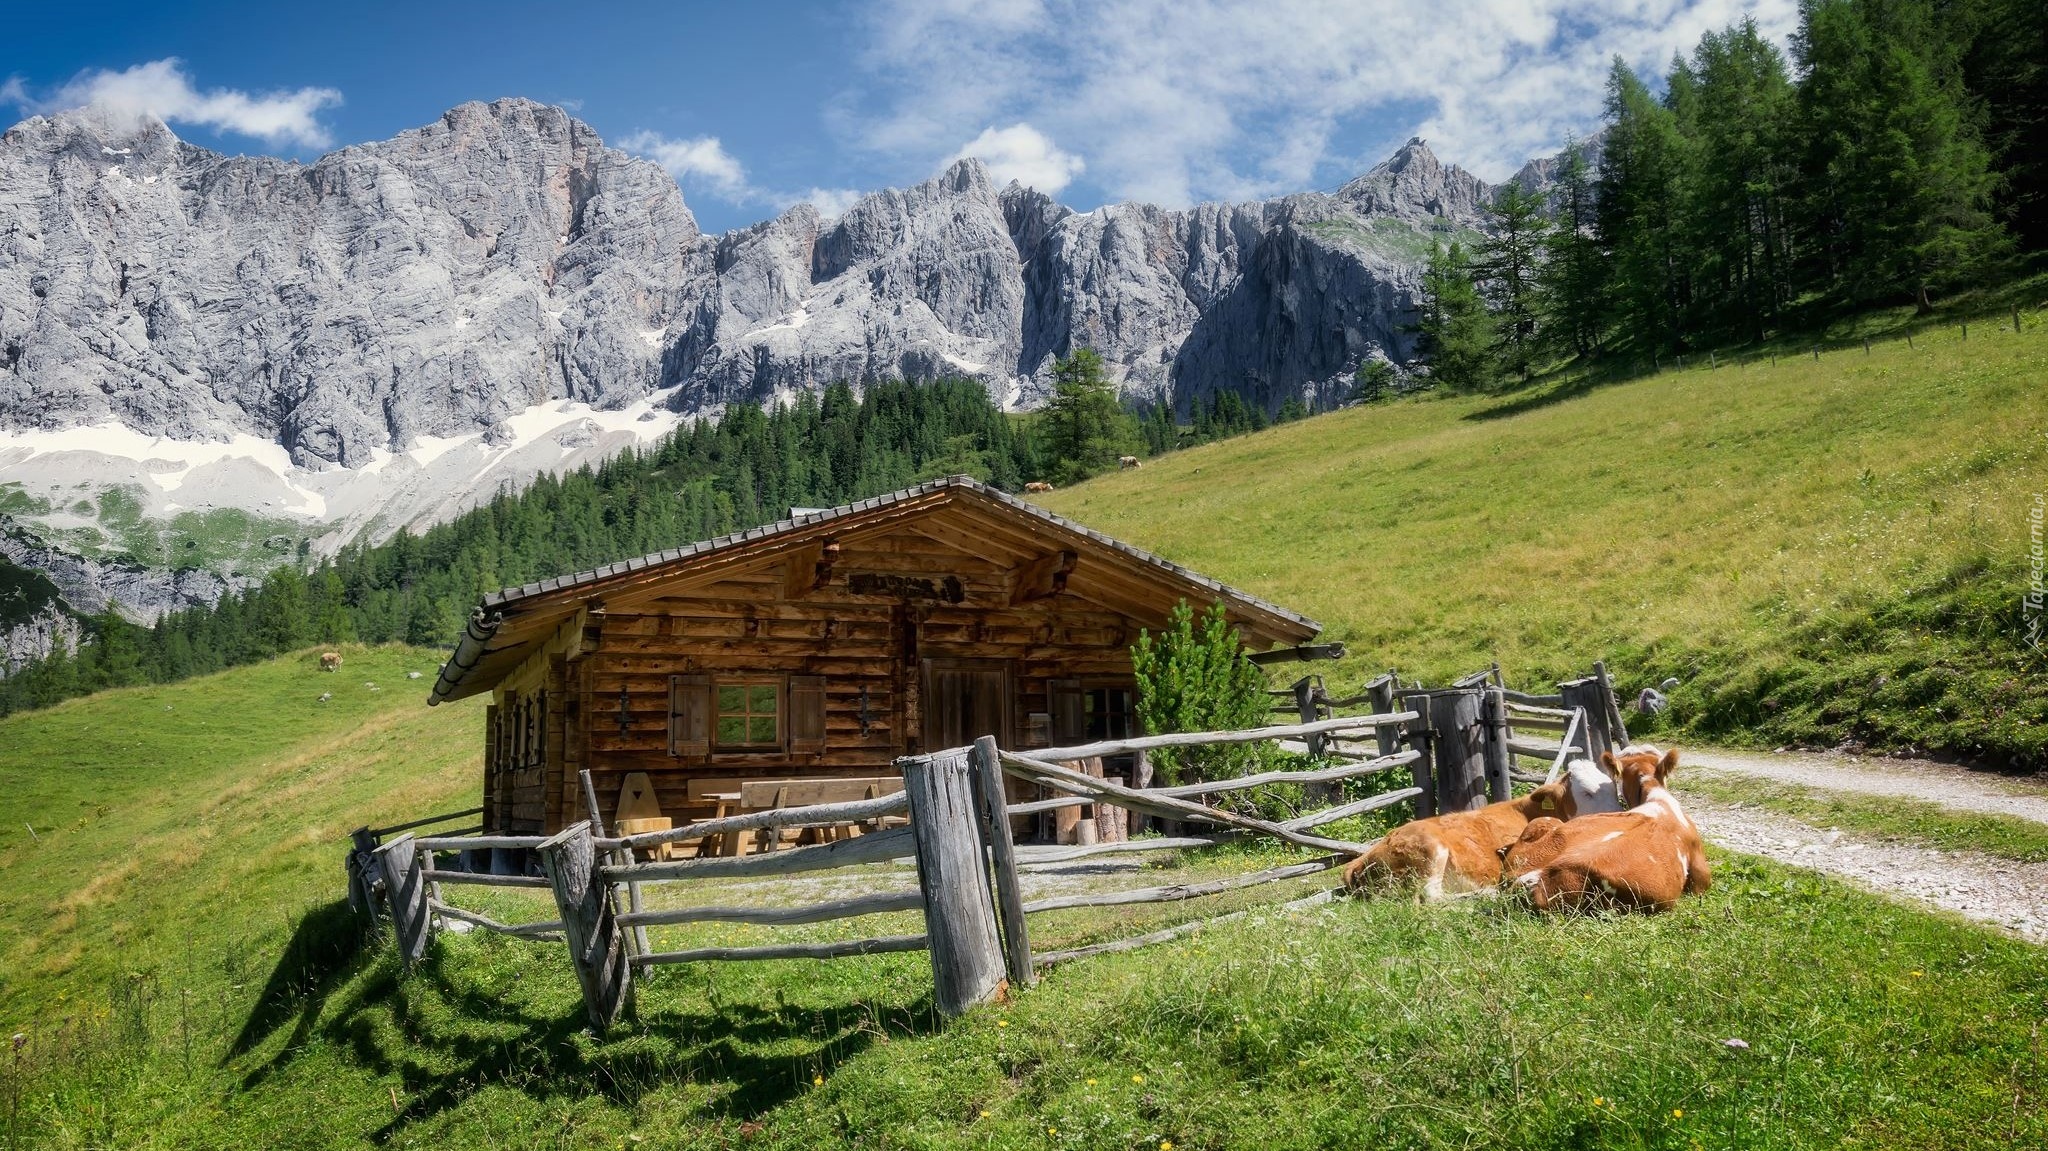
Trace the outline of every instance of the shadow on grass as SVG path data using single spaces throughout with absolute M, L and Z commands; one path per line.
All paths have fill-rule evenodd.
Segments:
M 244 1087 L 253 1086 L 267 1076 L 273 1065 L 287 1059 L 310 1035 L 326 1000 L 354 970 L 364 942 L 362 922 L 342 899 L 314 908 L 301 917 L 245 1022 L 223 1058 L 224 1063 L 250 1053 L 288 1024 L 292 1031 L 279 1056 L 245 1078 Z
M 413 973 L 405 974 L 394 956 L 364 950 L 359 924 L 342 900 L 303 915 L 223 1063 L 247 1056 L 288 1029 L 288 1038 L 242 1077 L 242 1089 L 254 1088 L 288 1068 L 309 1045 L 325 1040 L 373 1075 L 401 1079 L 405 1102 L 394 1096 L 394 1117 L 367 1135 L 380 1144 L 459 1106 L 481 1088 L 510 1088 L 537 1100 L 598 1096 L 629 1106 L 650 1091 L 689 1083 L 705 1092 L 704 1118 L 748 1120 L 775 1109 L 812 1086 L 811 1079 L 879 1042 L 930 1034 L 940 1025 L 929 993 L 909 1002 L 879 993 L 834 1003 L 794 1003 L 774 988 L 768 1002 L 724 1002 L 707 986 L 700 995 L 683 970 L 640 985 L 640 1012 L 602 1039 L 590 1032 L 579 1002 L 559 995 L 509 996 L 480 985 L 439 945 Z
M 346 1044 L 357 1061 L 381 1074 L 398 1073 L 408 1099 L 389 1122 L 368 1134 L 374 1143 L 389 1143 L 412 1127 L 458 1108 L 482 1087 L 512 1088 L 537 1101 L 594 1096 L 632 1107 L 647 1093 L 688 1083 L 706 1093 L 699 1112 L 705 1120 L 751 1120 L 782 1106 L 812 1086 L 812 1079 L 876 1043 L 930 1034 L 940 1026 L 929 994 L 910 1004 L 862 999 L 824 1006 L 787 1003 L 721 1003 L 714 997 L 662 995 L 659 1007 L 645 1008 L 602 1038 L 590 1033 L 580 1006 L 562 1014 L 536 1012 L 484 990 L 456 992 L 430 961 L 413 976 L 402 980 L 393 966 L 363 988 L 355 1010 L 345 1012 L 330 1025 L 334 1038 Z M 394 1004 L 406 1049 L 395 1054 L 388 1049 L 390 1031 L 356 1015 Z M 428 1012 L 413 1012 L 414 999 L 435 1000 Z M 424 1025 L 424 1015 L 448 1021 Z

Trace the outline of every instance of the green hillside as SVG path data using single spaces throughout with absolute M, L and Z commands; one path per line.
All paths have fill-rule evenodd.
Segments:
M 1171 455 L 1045 498 L 1052 509 L 1319 618 L 1351 651 L 1344 665 L 1317 668 L 1346 687 L 1389 667 L 1439 683 L 1497 658 L 1519 684 L 1577 673 L 1604 655 L 1626 691 L 1680 677 L 1670 723 L 1726 741 L 1930 748 L 2048 767 L 2048 660 L 2026 646 L 2030 508 L 2048 486 L 2048 329 L 2037 320 L 2024 332 L 1977 323 L 1965 342 L 1955 326 L 1863 349 L 1682 371 L 1593 389 L 1580 379 L 1514 398 L 1436 398 L 1359 408 Z

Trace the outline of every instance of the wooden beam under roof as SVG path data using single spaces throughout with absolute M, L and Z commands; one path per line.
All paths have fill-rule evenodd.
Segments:
M 1008 578 L 1009 591 L 1008 602 L 1013 607 L 1057 596 L 1067 589 L 1069 576 L 1078 565 L 1078 553 L 1071 550 L 1058 550 L 1030 559 L 1012 569 Z

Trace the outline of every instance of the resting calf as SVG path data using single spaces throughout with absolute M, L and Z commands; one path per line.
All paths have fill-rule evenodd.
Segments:
M 1648 911 L 1669 910 L 1683 894 L 1704 893 L 1711 885 L 1711 871 L 1705 858 L 1702 837 L 1666 784 L 1680 757 L 1648 746 L 1630 746 L 1619 756 L 1604 752 L 1603 763 L 1616 773 L 1630 805 L 1628 811 L 1592 816 L 1566 824 L 1537 820 L 1525 827 L 1520 839 L 1505 852 L 1504 873 L 1540 911 L 1608 908 Z
M 1475 811 L 1451 813 L 1404 824 L 1345 867 L 1344 885 L 1353 891 L 1419 881 L 1421 898 L 1433 901 L 1452 893 L 1485 890 L 1500 882 L 1501 854 L 1533 819 L 1568 820 L 1586 811 L 1614 811 L 1619 807 L 1613 781 L 1588 761 L 1578 761 L 1569 775 L 1513 800 L 1492 804 Z

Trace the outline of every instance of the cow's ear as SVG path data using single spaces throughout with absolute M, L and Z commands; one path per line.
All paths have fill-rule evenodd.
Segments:
M 1665 782 L 1678 764 L 1679 754 L 1675 748 L 1664 754 L 1658 765 L 1656 773 L 1660 783 Z
M 1600 764 L 1611 775 L 1619 775 L 1620 762 L 1611 750 L 1601 752 Z

